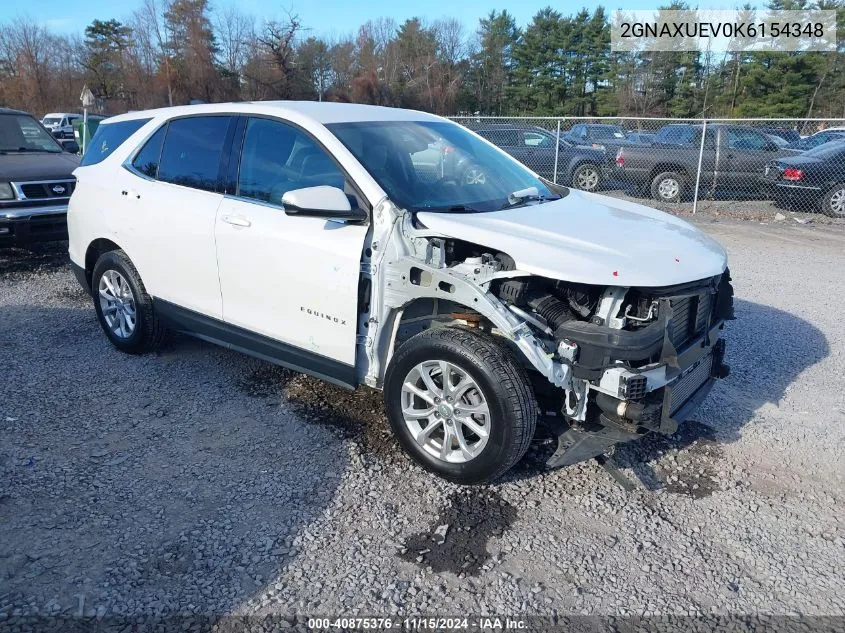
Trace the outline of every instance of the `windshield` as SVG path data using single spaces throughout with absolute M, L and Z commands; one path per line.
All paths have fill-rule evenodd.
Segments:
M 373 122 L 336 123 L 326 125 L 361 163 L 395 203 L 408 210 L 434 210 L 458 212 L 483 212 L 497 210 L 509 205 L 509 194 L 534 187 L 541 198 L 557 198 L 538 177 L 497 149 L 484 142 L 459 125 L 447 122 L 391 121 Z
M 60 123 L 61 119 L 57 117 L 46 117 L 41 121 L 45 125 L 52 125 Z
M 8 114 L 0 116 L 0 152 L 18 151 L 23 152 L 41 152 L 60 153 L 62 149 L 48 132 L 34 119 L 27 115 Z
M 591 137 L 599 139 L 617 139 L 626 137 L 620 126 L 606 125 L 593 125 L 591 131 Z

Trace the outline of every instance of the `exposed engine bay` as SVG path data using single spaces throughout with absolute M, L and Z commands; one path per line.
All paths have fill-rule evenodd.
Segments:
M 393 263 L 386 279 L 388 305 L 403 305 L 414 292 L 433 301 L 404 311 L 392 334 L 397 345 L 423 328 L 454 323 L 486 329 L 511 344 L 531 372 L 535 394 L 548 424 L 558 437 L 558 449 L 548 462 L 549 467 L 564 466 L 603 454 L 615 444 L 635 439 L 651 431 L 672 434 L 708 393 L 715 378 L 727 376 L 728 369 L 724 362 L 724 341 L 718 337 L 724 321 L 733 318 L 732 292 L 728 270 L 719 276 L 666 288 L 631 288 L 570 283 L 520 272 L 510 255 L 458 240 L 409 236 L 416 252 Z

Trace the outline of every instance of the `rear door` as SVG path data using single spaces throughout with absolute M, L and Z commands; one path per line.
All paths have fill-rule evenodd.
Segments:
M 202 115 L 174 119 L 156 131 L 118 174 L 114 189 L 119 192 L 115 229 L 142 277 L 149 292 L 157 298 L 214 318 L 223 318 L 214 233 L 217 211 L 222 199 L 221 161 L 224 145 L 234 132 L 235 117 L 225 115 Z
M 317 140 L 300 128 L 279 119 L 252 117 L 244 120 L 241 144 L 236 137 L 234 146 L 242 149 L 232 157 L 234 191 L 222 201 L 215 229 L 224 322 L 271 339 L 275 355 L 290 357 L 292 365 L 340 382 L 347 382 L 355 363 L 360 267 L 368 226 L 286 214 L 281 204 L 282 195 L 291 190 L 322 185 L 342 188 L 359 207 L 366 204 L 345 173 Z M 348 369 L 336 370 L 337 362 Z
M 790 155 L 790 152 L 778 152 L 776 147 L 761 133 L 751 130 L 740 128 L 727 128 L 724 133 L 726 137 L 726 146 L 722 148 L 723 158 L 723 163 L 720 167 L 720 172 L 724 172 L 724 183 L 727 190 L 745 195 L 755 195 L 759 193 L 765 165 L 771 161 L 783 155 Z

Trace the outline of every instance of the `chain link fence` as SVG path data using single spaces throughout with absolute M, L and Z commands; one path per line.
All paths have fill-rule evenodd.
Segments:
M 644 203 L 661 209 L 690 212 L 727 210 L 754 214 L 779 209 L 845 218 L 845 119 L 682 119 L 625 117 L 599 118 L 535 118 L 462 116 L 451 118 L 497 145 L 543 177 L 556 183 Z

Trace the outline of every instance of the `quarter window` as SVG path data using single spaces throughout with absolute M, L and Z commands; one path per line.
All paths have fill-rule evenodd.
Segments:
M 127 139 L 149 121 L 149 118 L 145 118 L 99 125 L 95 134 L 88 145 L 81 162 L 82 167 L 99 163 L 104 160 Z
M 165 137 L 167 126 L 165 125 L 160 128 L 150 137 L 141 150 L 136 156 L 132 163 L 135 170 L 153 179 L 157 178 L 159 164 L 163 143 Z
M 290 125 L 277 121 L 260 118 L 250 118 L 247 124 L 242 149 L 238 180 L 238 195 L 280 206 L 282 197 L 286 192 L 297 189 L 323 185 L 345 189 L 345 177 L 333 160 L 312 138 Z
M 231 116 L 198 116 L 173 120 L 169 123 L 161 154 L 158 171 L 158 179 L 166 182 L 208 191 L 217 191 L 219 187 L 219 176 L 221 157 Z

